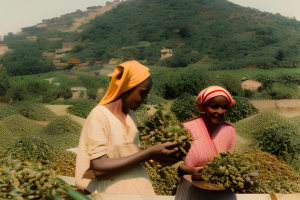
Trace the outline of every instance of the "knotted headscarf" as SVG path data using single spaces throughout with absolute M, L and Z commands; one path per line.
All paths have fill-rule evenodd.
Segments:
M 112 77 L 108 90 L 105 95 L 100 102 L 99 105 L 104 105 L 112 102 L 118 98 L 121 94 L 133 88 L 141 83 L 150 76 L 149 70 L 150 69 L 136 61 L 132 60 L 134 61 L 128 61 L 123 63 L 119 65 L 115 68 L 114 72 L 107 76 Z
M 201 91 L 197 99 L 197 104 L 200 111 L 204 111 L 203 109 L 203 105 L 209 100 L 217 96 L 224 96 L 228 101 L 228 108 L 232 106 L 235 102 L 235 101 L 229 93 L 228 91 L 223 88 L 219 86 L 211 86 Z

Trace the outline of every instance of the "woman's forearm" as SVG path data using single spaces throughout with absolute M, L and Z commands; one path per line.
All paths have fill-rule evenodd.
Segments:
M 157 156 L 164 156 L 167 161 L 169 160 L 173 162 L 174 158 L 170 156 L 166 156 L 166 155 L 171 154 L 177 151 L 175 148 L 170 150 L 165 147 L 170 147 L 176 144 L 177 143 L 166 143 L 164 144 L 160 144 L 139 152 L 125 157 L 117 158 L 108 158 L 107 154 L 99 158 L 90 161 L 90 169 L 94 171 L 95 175 L 100 176 L 105 175 L 109 175 L 111 174 L 120 172 L 125 170 L 137 164 L 144 162 L 153 158 Z
M 145 162 L 146 161 L 150 159 L 150 158 L 153 154 L 151 150 L 147 149 L 134 154 L 133 154 L 129 156 L 118 158 L 108 158 L 107 154 L 99 158 L 92 160 L 91 159 L 90 167 L 95 173 L 97 176 L 106 175 L 125 170 L 139 163 Z

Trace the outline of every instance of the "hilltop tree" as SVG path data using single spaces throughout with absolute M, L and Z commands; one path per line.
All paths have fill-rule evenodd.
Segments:
M 14 52 L 6 52 L 1 59 L 0 62 L 1 63 L 6 67 L 8 75 L 13 76 L 17 76 L 47 72 L 55 70 L 55 67 L 52 62 L 52 59 L 47 57 L 43 57 L 42 55 L 42 51 L 38 49 L 38 47 L 35 43 L 29 42 L 23 42 L 25 43 L 20 43 L 18 47 L 18 44 L 13 51 Z
M 0 96 L 2 96 L 2 97 L 6 95 L 7 90 L 10 88 L 10 84 L 8 74 L 7 76 L 6 68 L 4 67 L 0 67 Z

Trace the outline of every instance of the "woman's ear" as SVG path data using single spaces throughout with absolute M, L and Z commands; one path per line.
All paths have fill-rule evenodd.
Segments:
M 121 69 L 120 67 L 120 73 L 115 77 L 119 80 L 122 78 L 124 69 L 123 66 Z

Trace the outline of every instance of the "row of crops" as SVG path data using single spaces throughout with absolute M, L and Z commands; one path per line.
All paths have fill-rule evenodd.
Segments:
M 77 147 L 82 126 L 67 116 L 57 116 L 50 110 L 42 104 L 31 102 L 22 101 L 8 105 L 0 105 L 0 168 L 6 165 L 8 159 L 23 162 L 29 161 L 33 163 L 45 162 L 48 169 L 53 171 L 57 174 L 74 177 L 76 155 L 66 149 Z M 287 193 L 300 192 L 300 178 L 297 172 L 299 150 L 297 148 L 298 126 L 300 122 L 299 117 L 287 119 L 270 110 L 261 112 L 252 119 L 234 123 L 237 133 L 250 141 L 246 151 L 239 151 L 240 155 L 249 157 L 251 162 L 243 167 L 250 171 L 249 166 L 255 166 L 255 170 L 259 172 L 259 177 L 252 182 L 250 188 L 242 188 L 241 178 L 249 179 L 236 171 L 241 171 L 241 166 L 236 166 L 236 170 L 230 169 L 235 174 L 225 175 L 226 170 L 222 173 L 216 174 L 211 182 L 227 181 L 229 187 L 236 192 L 273 193 L 278 192 Z M 177 141 L 180 154 L 182 158 L 188 150 L 190 137 L 180 124 L 181 121 L 187 120 L 196 115 L 195 113 L 188 114 L 185 119 L 178 120 L 179 113 L 186 109 L 193 110 L 188 108 L 193 104 L 183 104 L 189 98 L 191 103 L 195 97 L 190 95 L 173 102 L 171 106 L 164 100 L 158 97 L 152 96 L 145 102 L 149 105 L 156 105 L 157 112 L 152 116 L 147 115 L 149 109 L 144 103 L 136 112 L 140 131 L 141 149 L 147 148 L 160 142 L 171 141 Z M 163 167 L 158 163 L 149 161 L 144 164 L 157 195 L 174 195 L 179 182 L 177 171 L 179 165 L 182 161 L 172 166 Z M 245 100 L 242 99 L 243 116 L 246 117 L 258 112 L 251 106 L 245 106 Z M 85 110 L 79 104 L 70 112 L 79 113 Z M 48 197 L 38 194 L 30 195 L 26 193 L 25 197 L 35 198 Z M 33 120 L 44 121 L 49 121 L 49 125 L 43 126 Z M 237 179 L 241 180 L 236 185 L 232 180 Z M 206 170 L 210 181 L 211 176 L 209 177 L 210 170 Z M 84 106 L 83 100 L 77 100 Z M 242 189 L 237 189 L 238 184 Z M 35 186 L 33 190 L 39 190 Z

